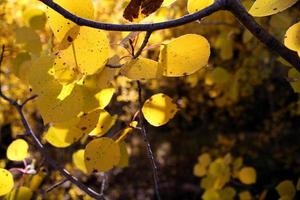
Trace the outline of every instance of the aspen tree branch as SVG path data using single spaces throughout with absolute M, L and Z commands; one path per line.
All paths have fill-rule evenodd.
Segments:
M 202 18 L 210 15 L 220 10 L 227 10 L 233 14 L 253 35 L 268 47 L 268 49 L 275 52 L 297 69 L 300 73 L 300 59 L 296 52 L 292 51 L 286 47 L 274 37 L 271 35 L 256 22 L 253 17 L 249 15 L 249 14 L 241 4 L 240 0 L 217 0 L 210 6 L 206 8 L 195 13 L 184 16 L 180 18 L 163 22 L 158 23 L 144 24 L 120 24 L 104 23 L 86 19 L 77 16 L 71 13 L 62 7 L 51 0 L 39 0 L 46 5 L 54 10 L 59 13 L 66 18 L 81 26 L 86 26 L 104 30 L 113 31 L 150 31 L 152 32 L 158 30 L 166 29 L 179 26 L 202 19 Z
M 31 136 L 38 150 L 43 156 L 48 164 L 56 170 L 69 181 L 71 182 L 87 194 L 96 199 L 101 200 L 105 199 L 104 196 L 96 192 L 82 183 L 75 177 L 71 175 L 69 171 L 68 171 L 64 168 L 58 163 L 49 156 L 44 146 L 38 138 L 35 133 L 32 129 L 23 111 L 24 106 L 30 101 L 34 99 L 37 96 L 34 96 L 30 97 L 20 104 L 15 100 L 5 95 L 2 90 L 1 83 L 0 85 L 0 97 L 8 102 L 13 106 L 15 107 L 21 119 L 22 124 L 25 129 L 27 135 Z M 0 69 L 2 64 L 4 53 L 5 48 L 3 44 L 2 49 L 2 51 L 0 57 Z

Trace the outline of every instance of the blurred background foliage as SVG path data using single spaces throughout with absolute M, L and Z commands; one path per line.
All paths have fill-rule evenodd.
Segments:
M 159 171 L 160 187 L 162 199 L 199 199 L 216 200 L 239 199 L 243 200 L 258 199 L 299 199 L 299 195 L 300 157 L 300 129 L 299 122 L 300 106 L 296 86 L 297 81 L 289 78 L 288 72 L 291 68 L 283 60 L 267 49 L 244 28 L 238 22 L 229 12 L 221 11 L 200 21 L 179 27 L 152 33 L 147 50 L 142 54 L 157 61 L 159 52 L 159 45 L 163 41 L 189 33 L 196 33 L 204 36 L 210 41 L 212 54 L 208 66 L 194 74 L 180 78 L 173 78 L 145 81 L 144 96 L 148 97 L 160 91 L 173 97 L 181 108 L 175 117 L 166 125 L 159 128 L 147 126 Z M 0 0 L 0 45 L 4 44 L 6 48 L 1 74 L 1 86 L 5 92 L 14 98 L 21 100 L 29 96 L 30 92 L 22 78 L 27 66 L 26 61 L 33 57 L 37 57 L 43 52 L 52 52 L 55 45 L 52 33 L 46 23 L 45 8 L 36 0 Z M 139 132 L 135 130 L 126 140 L 129 154 L 129 166 L 121 169 L 115 169 L 108 172 L 87 176 L 72 161 L 72 154 L 82 147 L 82 140 L 67 148 L 57 149 L 46 143 L 47 148 L 51 155 L 87 185 L 100 189 L 102 180 L 106 179 L 105 194 L 111 199 L 154 199 L 151 168 L 147 159 L 145 146 Z M 36 175 L 26 175 L 14 174 L 18 187 L 25 186 L 33 191 L 33 199 L 90 199 L 74 186 L 67 182 L 47 193 L 46 189 L 63 179 L 56 171 L 43 165 L 43 159 L 34 146 L 30 145 L 30 157 L 27 162 L 35 162 Z M 121 76 L 115 76 L 114 81 L 117 91 L 108 107 L 109 113 L 118 115 L 118 121 L 106 135 L 111 135 L 121 127 L 124 122 L 129 122 L 138 108 L 136 84 Z M 1 99 L 0 114 L 0 163 L 2 168 L 12 168 L 23 167 L 22 163 L 9 161 L 6 157 L 6 149 L 15 138 L 26 138 L 19 117 L 14 109 Z M 287 29 L 299 20 L 300 3 L 277 15 L 255 19 L 281 42 Z M 121 14 L 129 1 L 94 0 L 98 20 L 103 22 L 126 23 Z M 156 13 L 147 18 L 145 22 L 156 22 L 177 18 L 187 13 L 185 0 L 177 1 L 169 7 L 160 8 Z M 112 50 L 111 55 L 128 56 L 128 52 L 119 44 L 129 33 L 107 32 Z M 42 138 L 43 123 L 34 103 L 29 103 L 25 110 L 30 122 Z M 253 1 L 244 0 L 243 4 L 248 8 L 252 5 Z M 136 46 L 138 47 L 143 37 L 140 33 Z

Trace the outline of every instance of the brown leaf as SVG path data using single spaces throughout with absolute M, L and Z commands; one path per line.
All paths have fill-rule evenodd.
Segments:
M 163 2 L 163 0 L 131 0 L 130 2 L 125 9 L 123 15 L 124 18 L 130 21 L 134 21 L 133 20 L 138 18 L 140 13 L 140 11 L 143 15 L 147 16 L 159 9 L 161 5 Z

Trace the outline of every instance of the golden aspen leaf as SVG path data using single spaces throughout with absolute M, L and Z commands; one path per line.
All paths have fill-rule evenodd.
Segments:
M 75 166 L 77 168 L 82 171 L 82 172 L 87 173 L 87 171 L 84 160 L 84 154 L 85 150 L 84 149 L 80 149 L 73 153 L 72 158 L 73 163 Z
M 234 198 L 236 194 L 236 192 L 234 188 L 230 187 L 226 187 L 224 188 L 219 191 L 219 193 L 222 198 L 222 200 L 234 200 Z
M 239 174 L 239 178 L 242 183 L 247 184 L 254 184 L 256 181 L 256 170 L 252 167 L 244 167 L 240 170 Z
M 8 170 L 1 168 L 0 169 L 0 196 L 2 196 L 10 192 L 12 189 L 14 185 L 14 181 L 13 176 Z
M 56 55 L 53 66 L 54 74 L 55 79 L 59 81 L 60 84 L 64 85 L 71 84 L 79 80 L 83 75 L 80 73 L 75 61 L 74 52 L 72 49 L 68 50 L 61 51 Z
M 162 46 L 159 57 L 159 62 L 163 70 L 163 76 L 174 77 L 189 75 L 197 71 L 206 65 L 207 65 L 210 54 L 210 46 L 207 40 L 203 36 L 194 34 L 187 34 L 180 37 L 174 39 L 167 43 L 162 44 Z
M 289 180 L 285 180 L 281 182 L 276 186 L 276 189 L 278 193 L 282 198 L 286 197 L 286 199 L 290 199 L 290 200 L 294 199 L 294 198 L 296 194 L 296 190 L 294 185 L 292 181 Z
M 49 25 L 52 30 L 54 35 L 58 41 L 58 42 L 62 42 L 64 38 L 65 39 L 73 40 L 75 39 L 74 35 L 70 36 L 67 34 L 70 29 L 77 25 L 71 21 L 65 18 L 61 15 L 55 11 L 50 8 L 47 7 L 46 13 L 48 20 Z M 94 9 L 92 0 L 77 0 L 75 4 L 73 0 L 54 0 L 54 2 L 58 4 L 70 12 L 78 16 L 88 19 L 94 19 Z
M 207 190 L 206 190 L 202 196 L 202 199 L 205 200 L 221 200 L 221 198 L 217 190 L 211 189 Z
M 116 89 L 114 88 L 106 88 L 104 89 L 103 89 L 95 95 L 95 97 L 99 102 L 99 107 L 100 109 L 104 109 L 110 102 Z
M 288 76 L 290 80 L 290 83 L 294 91 L 294 92 L 299 93 L 300 93 L 300 74 L 295 68 L 291 68 L 288 72 Z
M 61 91 L 57 97 L 57 99 L 61 100 L 61 101 L 63 100 L 71 94 L 75 86 L 75 84 L 69 84 L 67 85 L 63 85 L 62 89 L 61 90 Z
M 224 83 L 228 81 L 230 77 L 230 75 L 227 70 L 221 67 L 218 67 L 216 68 L 208 74 L 206 78 L 208 78 L 214 83 L 220 84 Z
M 206 153 L 201 154 L 198 158 L 198 162 L 205 167 L 207 167 L 211 162 L 211 158 L 210 154 Z
M 197 12 L 213 4 L 214 2 L 214 0 L 188 0 L 187 7 L 188 12 L 191 13 Z
M 72 79 L 79 72 L 85 75 L 92 75 L 98 71 L 102 71 L 109 57 L 109 43 L 106 35 L 104 31 L 96 29 L 83 26 L 81 27 L 77 37 L 67 49 L 60 51 L 57 57 L 56 61 L 59 65 L 58 69 L 63 70 L 67 78 Z
M 115 166 L 121 168 L 128 167 L 129 163 L 129 157 L 126 144 L 123 140 L 123 142 L 119 143 L 120 147 L 120 153 L 121 155 L 120 160 L 118 164 Z
M 198 163 L 194 166 L 193 170 L 193 174 L 198 177 L 202 177 L 202 176 L 206 175 L 207 171 L 206 166 L 202 165 L 204 164 Z
M 84 114 L 78 118 L 77 119 L 73 119 L 67 122 L 59 123 L 54 124 L 54 126 L 51 126 L 45 134 L 44 139 L 52 145 L 58 148 L 64 148 L 69 146 L 80 139 L 83 135 L 90 133 L 96 126 L 98 121 L 101 110 L 96 110 L 89 113 Z
M 33 195 L 33 191 L 29 188 L 24 186 L 21 186 L 21 187 L 13 189 L 10 194 L 9 193 L 5 199 L 8 200 L 31 200 Z
M 142 111 L 145 118 L 151 125 L 156 126 L 161 126 L 165 124 L 171 119 L 172 119 L 178 110 L 177 106 L 170 97 L 162 93 L 159 93 L 152 96 L 148 99 L 145 102 L 142 108 Z
M 275 14 L 279 12 L 283 11 L 288 8 L 295 4 L 298 0 L 256 0 L 250 9 L 249 12 L 252 16 L 259 17 L 267 16 Z
M 42 48 L 42 43 L 41 43 L 39 35 L 32 29 L 27 27 L 23 27 L 16 29 L 16 42 L 23 45 L 25 50 L 34 54 L 38 54 L 41 52 Z
M 287 30 L 284 41 L 285 46 L 294 51 L 297 51 L 299 56 L 300 56 L 300 22 L 297 23 L 293 25 Z
M 28 152 L 29 146 L 27 142 L 25 140 L 21 139 L 16 139 L 18 140 L 15 140 L 8 146 L 7 151 L 7 157 L 9 160 L 16 161 L 22 161 L 28 156 Z
M 174 3 L 176 0 L 163 0 L 163 2 L 161 6 L 163 7 L 167 7 Z
M 102 136 L 108 132 L 110 128 L 114 125 L 117 118 L 116 116 L 111 116 L 108 112 L 104 110 L 100 110 L 100 114 L 96 127 L 88 134 L 91 136 L 95 136 L 99 137 Z
M 46 21 L 46 16 L 44 12 L 40 9 L 36 7 L 28 7 L 23 13 L 23 17 L 26 24 L 27 25 L 34 29 L 43 29 L 45 25 Z
M 162 72 L 159 67 L 158 62 L 155 61 L 150 59 L 144 58 L 140 57 L 142 58 L 133 59 L 131 60 L 122 67 L 120 73 L 128 78 L 132 80 L 142 80 L 153 79 L 161 77 L 162 73 Z
M 131 125 L 127 127 L 121 131 L 119 135 L 120 135 L 118 139 L 116 141 L 117 143 L 121 143 L 126 137 L 128 134 L 128 133 L 132 132 L 134 126 L 135 127 L 136 127 L 138 123 L 137 121 L 133 121 L 129 124 Z
M 111 169 L 115 166 L 120 162 L 120 149 L 119 144 L 115 143 L 111 138 L 103 137 L 101 138 L 95 139 L 88 143 L 85 150 L 85 162 L 87 169 L 89 173 L 100 171 L 101 172 L 105 172 Z
M 244 192 L 240 192 L 239 195 L 239 199 L 242 200 L 252 200 L 253 199 L 251 193 L 248 191 L 242 191 Z

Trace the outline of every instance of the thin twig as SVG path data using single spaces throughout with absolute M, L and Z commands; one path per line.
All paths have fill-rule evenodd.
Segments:
M 141 128 L 140 130 L 143 136 L 147 149 L 147 155 L 149 160 L 151 164 L 152 170 L 153 179 L 155 192 L 157 199 L 158 200 L 160 200 L 161 199 L 159 189 L 159 180 L 157 171 L 157 167 L 154 158 L 150 143 L 145 127 L 144 121 L 144 117 L 142 111 L 143 102 L 142 95 L 142 87 L 140 81 L 137 81 L 138 87 L 139 105 L 139 123 Z
M 151 36 L 152 32 L 153 31 L 147 31 L 141 46 L 140 47 L 136 53 L 137 54 L 134 54 L 133 58 L 135 59 L 139 57 L 143 51 L 147 44 Z
M 62 176 L 64 176 L 67 180 L 71 182 L 83 191 L 92 197 L 96 199 L 102 200 L 105 199 L 102 195 L 96 192 L 79 181 L 76 177 L 72 176 L 69 172 L 58 163 L 50 157 L 49 156 L 44 146 L 38 138 L 32 129 L 28 122 L 28 121 L 23 112 L 23 109 L 26 104 L 27 103 L 35 98 L 35 96 L 30 97 L 20 104 L 15 100 L 9 97 L 4 94 L 1 87 L 0 88 L 0 97 L 7 101 L 16 108 L 17 111 L 20 116 L 23 125 L 26 131 L 26 134 L 30 135 L 38 149 L 38 151 L 42 154 L 45 159 L 46 162 L 52 167 L 60 172 Z M 3 45 L 2 48 L 2 52 L 0 56 L 0 69 L 2 64 L 5 47 Z
M 47 193 L 50 192 L 56 188 L 60 186 L 69 180 L 66 178 L 63 179 L 49 187 L 50 188 L 47 188 L 45 192 Z

